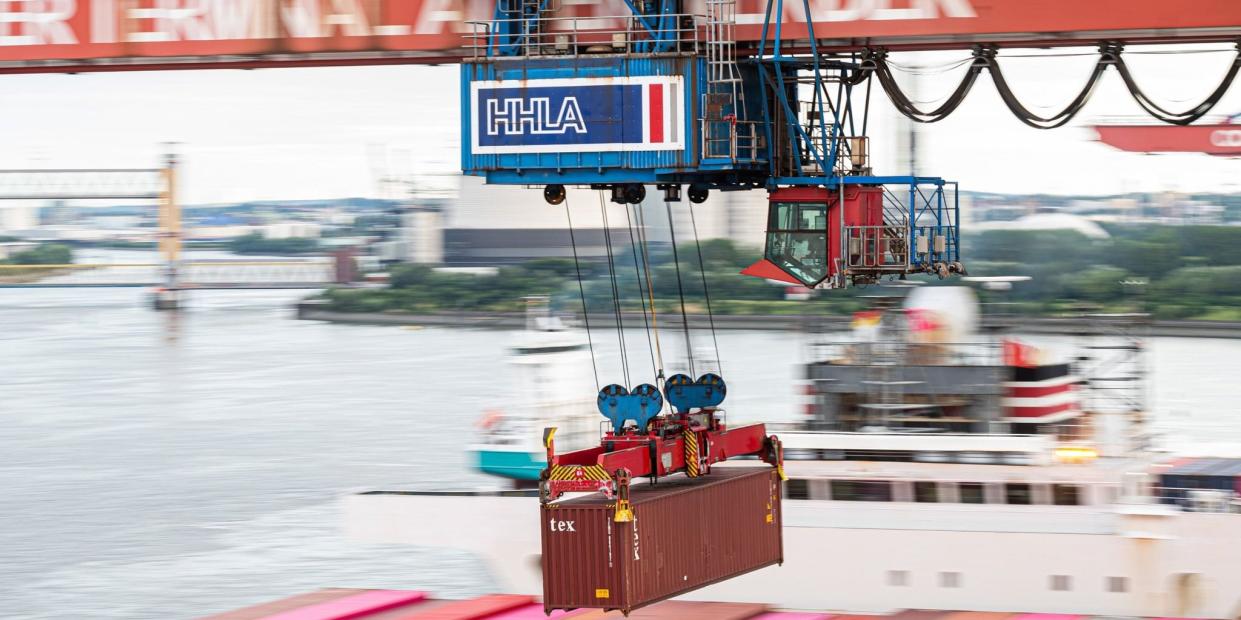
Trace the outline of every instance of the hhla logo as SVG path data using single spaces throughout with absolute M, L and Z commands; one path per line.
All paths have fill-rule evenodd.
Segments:
M 558 520 L 552 517 L 549 521 L 549 529 L 553 532 L 576 532 L 574 521 L 570 520 Z
M 564 134 L 570 131 L 581 134 L 588 133 L 577 98 L 572 95 L 562 98 L 556 118 L 551 115 L 552 106 L 550 97 L 488 99 L 486 109 L 486 122 L 488 135 L 535 135 Z

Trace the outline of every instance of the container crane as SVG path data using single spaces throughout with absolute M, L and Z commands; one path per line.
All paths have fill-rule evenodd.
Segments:
M 916 273 L 961 274 L 956 184 L 939 177 L 876 175 L 870 166 L 866 108 L 870 71 L 859 56 L 825 56 L 817 47 L 813 22 L 807 22 L 808 45 L 794 46 L 783 37 L 785 8 L 780 0 L 769 2 L 758 47 L 745 58 L 738 58 L 735 0 L 706 0 L 704 16 L 686 14 L 679 0 L 629 2 L 632 14 L 615 19 L 616 28 L 592 28 L 574 22 L 567 28 L 543 1 L 499 0 L 492 20 L 473 24 L 469 58 L 462 62 L 463 171 L 495 184 L 541 186 L 548 203 L 564 201 L 566 184 L 607 191 L 615 203 L 639 203 L 653 184 L 666 202 L 705 202 L 712 191 L 766 190 L 770 196 L 765 256 L 743 273 L 816 287 L 837 288 Z
M 497 0 L 492 20 L 472 22 L 467 57 L 462 60 L 462 172 L 484 177 L 488 183 L 539 186 L 550 204 L 563 202 L 566 184 L 608 191 L 615 203 L 639 203 L 653 184 L 666 201 L 704 202 L 712 191 L 766 190 L 769 204 L 764 256 L 742 273 L 818 288 L 837 288 L 924 273 L 946 276 L 962 272 L 957 185 L 940 177 L 876 174 L 871 167 L 867 125 L 872 81 L 877 81 L 901 113 L 918 122 L 935 122 L 955 111 L 983 72 L 988 72 L 1007 107 L 1024 123 L 1041 129 L 1063 126 L 1080 111 L 1107 68 L 1115 67 L 1142 108 L 1167 123 L 1188 124 L 1201 117 L 1221 98 L 1241 67 L 1241 50 L 1219 86 L 1203 102 L 1180 114 L 1164 110 L 1141 92 L 1121 56 L 1126 42 L 1177 40 L 1167 33 L 1099 32 L 1099 60 L 1085 87 L 1063 110 L 1046 118 L 1028 110 L 1009 89 L 997 58 L 998 43 L 1031 44 L 1015 33 L 1005 38 L 983 32 L 890 39 L 896 49 L 953 49 L 977 40 L 965 77 L 942 106 L 923 111 L 900 90 L 886 61 L 888 47 L 822 37 L 815 29 L 823 27 L 839 38 L 836 25 L 818 22 L 811 1 L 767 0 L 761 18 L 738 25 L 736 0 L 704 0 L 705 14 L 689 15 L 682 0 L 625 0 L 628 15 L 579 18 L 567 15 L 550 0 Z M 1183 40 L 1234 36 L 1241 42 L 1241 25 L 1185 34 Z M 978 18 L 969 2 L 948 2 L 939 7 L 947 17 Z M 1082 32 L 1061 38 L 1081 45 Z

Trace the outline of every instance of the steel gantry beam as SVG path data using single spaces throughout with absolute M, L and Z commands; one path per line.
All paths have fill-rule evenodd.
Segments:
M 451 64 L 469 56 L 466 41 L 468 22 L 493 18 L 494 0 L 371 0 L 367 2 L 327 2 L 323 0 L 199 0 L 193 3 L 157 2 L 153 0 L 72 0 L 65 2 L 0 2 L 0 73 L 30 73 L 404 64 Z M 965 49 L 981 44 L 1009 47 L 1049 47 L 1100 43 L 1157 43 L 1234 41 L 1241 37 L 1241 3 L 1234 0 L 814 0 L 808 4 L 817 49 L 828 53 L 880 47 L 892 50 Z M 628 12 L 625 0 L 585 0 L 561 5 L 547 17 L 588 18 L 602 31 L 617 29 Z M 738 0 L 736 8 L 736 38 L 741 54 L 761 40 L 767 0 Z M 805 44 L 811 29 L 798 2 L 788 2 L 782 38 L 792 44 Z M 705 15 L 706 0 L 685 0 L 685 13 Z

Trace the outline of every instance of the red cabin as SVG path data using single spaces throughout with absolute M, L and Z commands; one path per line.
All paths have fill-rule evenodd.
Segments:
M 924 192 L 915 178 L 907 197 L 902 197 L 886 189 L 883 185 L 845 184 L 834 187 L 790 187 L 774 190 L 769 195 L 769 213 L 764 258 L 744 270 L 742 274 L 811 287 L 834 288 L 874 282 L 885 276 L 897 277 L 914 273 L 930 273 L 945 277 L 951 273 L 965 273 L 958 259 L 955 199 L 949 206 L 939 184 Z

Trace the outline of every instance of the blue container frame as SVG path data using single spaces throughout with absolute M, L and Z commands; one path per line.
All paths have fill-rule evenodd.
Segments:
M 463 62 L 461 66 L 461 119 L 462 169 L 465 174 L 484 177 L 489 184 L 531 185 L 556 184 L 573 185 L 699 183 L 713 187 L 756 188 L 764 185 L 769 173 L 767 161 L 702 160 L 700 151 L 701 131 L 699 124 L 703 94 L 707 91 L 705 58 L 691 54 L 676 53 L 636 56 L 619 54 L 551 58 L 503 57 Z M 681 76 L 684 87 L 683 104 L 679 111 L 678 127 L 683 140 L 680 150 L 566 151 L 550 153 L 473 153 L 472 84 L 478 81 L 535 81 L 544 79 L 652 77 Z

